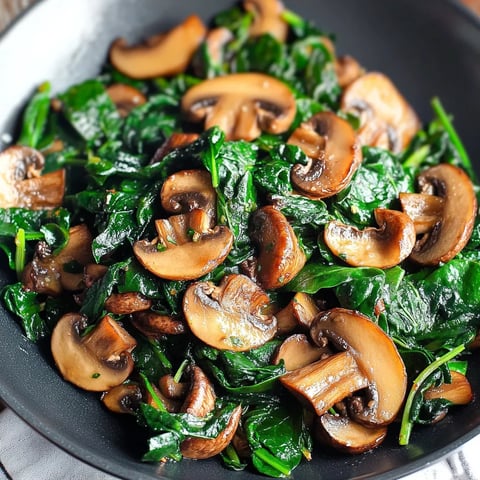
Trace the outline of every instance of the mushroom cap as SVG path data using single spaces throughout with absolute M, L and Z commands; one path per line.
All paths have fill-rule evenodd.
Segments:
M 218 287 L 210 282 L 196 282 L 188 287 L 183 297 L 183 311 L 187 322 L 193 334 L 208 345 L 221 350 L 243 351 L 258 347 L 270 340 L 275 335 L 277 322 L 275 317 L 264 313 L 270 303 L 270 299 L 262 289 L 245 275 L 233 274 L 224 277 Z
M 191 170 L 183 170 L 170 175 L 163 183 L 160 195 L 162 207 L 168 212 L 176 214 L 183 213 L 187 213 L 195 209 L 201 209 L 205 211 L 213 221 L 216 217 L 216 194 L 212 184 L 210 173 L 205 170 L 193 169 Z
M 464 247 L 468 242 L 471 236 L 477 212 L 477 200 L 472 182 L 463 170 L 451 164 L 443 163 L 430 168 L 420 174 L 417 181 L 423 193 L 432 193 L 443 199 L 443 206 L 440 220 L 436 222 L 432 229 L 417 241 L 409 258 L 418 264 L 434 266 L 448 261 L 455 257 Z
M 370 426 L 382 426 L 391 423 L 397 415 L 403 403 L 407 385 L 407 377 L 404 363 L 392 340 L 378 325 L 362 314 L 354 311 L 341 308 L 335 308 L 319 314 L 313 321 L 310 332 L 313 341 L 319 345 L 323 345 L 325 337 L 341 350 L 349 352 L 354 357 L 359 368 L 368 379 L 368 398 L 362 412 L 356 412 L 354 419 L 361 423 Z
M 100 321 L 90 332 L 82 336 L 81 332 L 87 327 L 87 321 L 83 315 L 75 313 L 71 313 L 63 316 L 56 325 L 51 335 L 51 349 L 54 360 L 64 379 L 83 389 L 91 391 L 105 391 L 124 382 L 133 370 L 134 363 L 130 353 L 136 345 L 136 340 L 114 320 L 108 316 L 103 317 Z
M 210 413 L 215 407 L 216 396 L 212 382 L 198 365 L 193 365 L 190 369 L 190 385 L 189 390 L 180 410 L 181 412 L 190 414 L 199 417 L 204 417 Z
M 181 104 L 182 110 L 188 120 L 198 122 L 205 119 L 204 130 L 217 126 L 225 132 L 227 139 L 232 140 L 253 140 L 259 136 L 262 130 L 274 134 L 279 134 L 288 130 L 296 115 L 296 104 L 294 96 L 288 86 L 275 78 L 261 73 L 238 73 L 208 79 L 192 87 L 184 94 Z
M 252 216 L 251 223 L 251 238 L 258 245 L 259 251 L 257 266 L 257 277 L 260 284 L 266 289 L 276 289 L 285 285 L 295 277 L 305 264 L 306 257 L 291 226 L 284 215 L 273 206 L 265 206 L 255 211 Z
M 416 239 L 414 223 L 408 215 L 399 211 L 377 208 L 374 213 L 379 228 L 370 227 L 360 230 L 355 227 L 336 221 L 332 221 L 327 224 L 324 231 L 324 240 L 331 251 L 351 266 L 380 268 L 385 269 L 399 264 L 410 255 L 415 244 Z
M 387 148 L 398 154 L 406 147 L 420 128 L 421 124 L 415 112 L 388 77 L 378 72 L 370 72 L 361 76 L 347 86 L 341 100 L 341 110 L 349 112 L 359 113 L 362 121 L 358 134 L 362 145 L 377 146 Z
M 142 79 L 179 74 L 183 72 L 189 64 L 194 53 L 205 37 L 207 29 L 200 18 L 196 15 L 191 15 L 178 25 L 166 33 L 153 37 L 143 45 L 129 47 L 124 39 L 117 39 L 112 45 L 110 51 L 110 60 L 113 66 L 127 76 L 137 79 Z
M 115 105 L 121 117 L 125 117 L 136 107 L 146 103 L 146 97 L 137 89 L 129 84 L 117 83 L 109 86 L 106 91 Z
M 398 195 L 403 212 L 405 213 L 414 221 L 416 235 L 430 232 L 433 228 L 441 219 L 444 206 L 444 198 L 436 195 L 419 193 L 410 193 L 402 192 Z
M 115 413 L 128 414 L 134 414 L 136 409 L 142 400 L 142 393 L 140 387 L 135 383 L 126 383 L 118 385 L 103 393 L 101 399 L 104 405 L 111 411 Z
M 34 209 L 50 209 L 60 206 L 63 200 L 65 185 L 65 169 L 60 169 L 41 176 L 45 161 L 43 155 L 38 151 L 29 147 L 14 145 L 0 153 L 0 208 L 12 208 L 16 207 Z
M 289 26 L 282 17 L 282 14 L 285 9 L 283 3 L 279 0 L 244 0 L 243 5 L 245 10 L 252 13 L 254 17 L 253 21 L 249 31 L 250 36 L 260 36 L 264 34 L 269 34 L 276 38 L 279 42 L 285 42 L 286 38 L 287 38 Z
M 298 191 L 315 198 L 325 198 L 335 195 L 346 187 L 350 182 L 353 175 L 361 163 L 362 159 L 362 153 L 353 127 L 346 121 L 332 112 L 325 111 L 315 115 L 298 127 L 289 138 L 288 143 L 298 146 L 311 160 L 305 165 L 295 164 L 291 172 L 291 181 Z

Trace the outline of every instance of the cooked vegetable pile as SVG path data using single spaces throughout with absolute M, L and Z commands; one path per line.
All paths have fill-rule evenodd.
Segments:
M 401 445 L 408 443 L 414 425 L 441 421 L 452 406 L 471 402 L 473 394 L 466 375 L 468 354 L 475 345 L 480 322 L 480 241 L 475 174 L 451 122 L 438 99 L 432 101 L 434 119 L 424 125 L 391 80 L 381 73 L 368 71 L 350 56 L 337 56 L 332 38 L 274 0 L 246 0 L 217 15 L 208 27 L 195 15 L 142 45 L 130 46 L 122 38 L 112 44 L 107 65 L 98 76 L 52 96 L 49 84 L 42 84 L 27 106 L 17 144 L 0 153 L 1 246 L 19 280 L 3 289 L 4 305 L 17 316 L 29 340 L 49 339 L 55 364 L 65 380 L 99 395 L 107 410 L 135 416 L 148 435 L 145 462 L 219 457 L 229 469 L 253 468 L 271 477 L 289 476 L 302 459 L 310 460 L 314 444 L 358 454 L 379 446 L 393 421 Z

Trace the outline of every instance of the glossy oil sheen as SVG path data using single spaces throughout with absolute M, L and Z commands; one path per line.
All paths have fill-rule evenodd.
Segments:
M 432 96 L 439 96 L 447 110 L 454 115 L 456 125 L 472 158 L 480 162 L 480 146 L 478 120 L 480 116 L 480 24 L 453 1 L 427 0 L 310 0 L 284 0 L 292 9 L 314 21 L 328 32 L 336 32 L 338 53 L 352 53 L 368 70 L 379 70 L 390 76 L 425 121 L 431 118 L 429 103 Z M 197 12 L 206 19 L 232 2 L 215 0 L 44 0 L 39 2 L 4 34 L 0 41 L 0 137 L 7 133 L 15 135 L 16 119 L 27 98 L 42 81 L 51 80 L 55 92 L 96 74 L 105 58 L 109 43 L 119 35 L 134 41 L 171 26 L 190 13 Z M 227 471 L 215 460 L 203 462 L 186 461 L 159 466 L 139 462 L 146 441 L 132 420 L 104 412 L 97 395 L 82 392 L 61 380 L 55 369 L 47 345 L 34 345 L 24 338 L 15 321 L 2 308 L 0 316 L 0 397 L 37 430 L 78 458 L 110 473 L 126 479 L 200 479 L 219 480 L 229 478 L 240 480 L 265 478 L 250 472 L 236 473 Z M 471 406 L 458 409 L 444 421 L 434 427 L 414 429 L 410 446 L 401 448 L 396 445 L 396 427 L 392 426 L 385 444 L 373 452 L 361 456 L 331 455 L 320 450 L 314 451 L 314 460 L 299 467 L 292 477 L 304 480 L 395 479 L 419 469 L 443 456 L 480 432 L 480 409 L 475 401 Z M 468 373 L 476 392 L 480 392 L 480 362 L 475 354 Z M 13 278 L 4 266 L 0 278 L 1 286 Z

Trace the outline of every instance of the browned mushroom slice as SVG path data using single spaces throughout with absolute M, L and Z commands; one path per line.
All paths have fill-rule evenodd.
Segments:
M 151 163 L 154 164 L 160 162 L 167 155 L 175 149 L 184 147 L 195 141 L 199 136 L 199 135 L 195 133 L 191 133 L 175 132 L 159 147 L 152 158 Z
M 83 281 L 86 288 L 90 288 L 95 282 L 103 277 L 107 273 L 108 268 L 107 266 L 94 263 L 89 263 L 84 267 L 83 277 Z
M 217 27 L 209 30 L 205 39 L 205 47 L 212 63 L 219 66 L 224 62 L 224 54 L 223 49 L 234 37 L 232 31 L 225 27 Z M 200 77 L 209 76 L 211 78 L 212 74 L 203 71 L 203 65 L 196 65 L 194 60 L 194 67 Z
M 152 384 L 151 388 L 153 391 L 153 395 L 150 391 L 146 391 L 144 397 L 143 401 L 154 408 L 158 410 L 163 408 L 172 413 L 178 413 L 180 410 L 181 404 L 182 403 L 174 399 L 171 399 L 165 396 L 156 385 Z M 161 403 L 161 405 L 158 404 Z
M 299 326 L 308 329 L 313 319 L 319 311 L 319 309 L 310 295 L 303 292 L 297 292 L 289 303 L 281 310 L 275 314 L 277 319 L 278 333 L 281 335 L 292 331 Z
M 349 183 L 352 177 L 362 160 L 361 150 L 357 141 L 355 132 L 349 123 L 332 112 L 320 112 L 312 117 L 295 130 L 288 140 L 289 144 L 295 145 L 302 149 L 309 158 L 309 162 L 305 165 L 299 164 L 294 165 L 291 171 L 291 182 L 300 192 L 316 198 L 324 198 L 332 196 L 344 189 Z
M 135 327 L 147 337 L 158 338 L 164 335 L 177 335 L 185 332 L 185 326 L 182 322 L 168 315 L 161 314 L 150 311 L 143 311 L 141 312 L 137 312 L 132 315 L 131 322 Z
M 357 421 L 367 426 L 383 426 L 392 422 L 397 415 L 403 403 L 406 391 L 407 381 L 405 366 L 392 340 L 380 327 L 365 316 L 357 312 L 340 308 L 336 308 L 319 314 L 314 320 L 311 327 L 311 336 L 314 342 L 320 345 L 324 345 L 326 339 L 341 350 L 348 352 L 354 357 L 358 367 L 368 380 L 368 387 L 364 401 L 355 401 L 355 408 L 351 408 L 351 416 Z
M 105 316 L 95 327 L 86 334 L 82 335 L 83 330 L 87 327 L 87 321 L 82 315 L 71 313 L 63 316 L 56 325 L 51 335 L 51 349 L 54 360 L 64 379 L 83 389 L 93 391 L 105 391 L 124 382 L 133 370 L 134 364 L 131 354 L 136 345 L 135 339 L 129 335 L 127 331 L 109 316 Z
M 444 206 L 444 199 L 441 197 L 436 195 L 417 193 L 409 193 L 401 192 L 399 196 L 400 203 L 404 212 L 413 220 L 416 234 L 423 234 L 431 231 L 436 224 L 441 220 Z
M 125 84 L 118 83 L 112 85 L 107 88 L 107 93 L 115 105 L 121 117 L 125 117 L 136 107 L 146 103 L 146 98 L 140 91 L 132 86 Z
M 214 409 L 215 405 L 216 397 L 212 383 L 202 370 L 198 365 L 193 365 L 190 370 L 190 385 L 188 393 L 181 408 L 181 412 L 190 414 L 199 417 L 204 417 Z
M 317 415 L 322 415 L 337 403 L 357 391 L 367 387 L 369 383 L 366 374 L 360 370 L 354 357 L 347 350 L 327 357 L 287 373 L 280 378 L 280 382 L 300 400 L 309 403 Z
M 167 76 L 182 73 L 187 67 L 194 53 L 205 37 L 206 28 L 199 16 L 193 15 L 187 18 L 180 24 L 164 34 L 158 35 L 152 38 L 144 45 L 129 47 L 124 39 L 117 39 L 113 44 L 110 50 L 110 60 L 113 66 L 121 72 L 130 77 L 140 79 L 151 78 L 159 76 Z
M 204 126 L 205 130 L 216 125 L 224 131 L 229 140 L 254 140 L 264 131 L 274 134 L 279 134 L 288 130 L 296 115 L 296 104 L 295 99 L 289 87 L 275 78 L 259 73 L 239 73 L 217 77 L 204 81 L 188 90 L 182 99 L 182 110 L 188 120 L 198 122 L 205 120 Z
M 271 35 L 281 42 L 285 42 L 288 32 L 288 24 L 283 20 L 282 15 L 284 7 L 280 0 L 244 0 L 243 4 L 246 11 L 253 13 L 253 22 L 250 28 L 249 35 L 254 37 L 269 33 Z
M 477 211 L 477 203 L 473 184 L 465 172 L 458 167 L 448 164 L 441 164 L 430 168 L 420 174 L 417 180 L 421 193 L 429 193 L 443 199 L 443 207 L 440 217 L 431 230 L 419 238 L 410 256 L 412 260 L 419 264 L 433 266 L 449 261 L 459 253 L 470 239 Z
M 218 226 L 213 229 L 209 229 L 210 219 L 207 213 L 202 210 L 195 210 L 187 214 L 173 216 L 166 220 L 158 220 L 156 223 L 158 238 L 152 242 L 141 240 L 134 243 L 133 250 L 136 257 L 145 268 L 160 278 L 175 280 L 189 280 L 196 279 L 210 272 L 224 261 L 233 246 L 233 235 L 227 226 Z
M 240 421 L 242 409 L 240 404 L 232 413 L 226 426 L 215 439 L 208 439 L 196 437 L 192 437 L 188 438 L 181 443 L 180 449 L 183 457 L 193 459 L 205 459 L 213 457 L 221 452 L 230 444 L 237 429 Z
M 188 392 L 189 386 L 186 382 L 176 382 L 172 374 L 166 374 L 161 377 L 158 382 L 160 390 L 164 396 L 170 399 L 180 400 L 184 398 Z
M 355 422 L 347 416 L 338 416 L 327 413 L 316 419 L 314 430 L 316 439 L 322 443 L 344 452 L 352 454 L 359 454 L 373 449 L 380 445 L 386 437 L 387 431 L 387 427 L 370 428 Z
M 114 387 L 102 394 L 101 400 L 108 409 L 116 413 L 127 414 L 134 414 L 136 409 L 138 408 L 142 399 L 142 394 L 139 386 L 134 383 L 126 383 Z
M 370 227 L 360 230 L 355 227 L 336 221 L 329 222 L 325 227 L 324 236 L 325 242 L 334 255 L 339 257 L 351 266 L 362 267 L 389 268 L 398 264 L 408 257 L 412 251 L 416 241 L 415 230 L 413 222 L 407 214 L 397 211 L 377 208 L 374 212 L 379 228 Z
M 274 289 L 285 285 L 295 277 L 304 265 L 306 261 L 306 257 L 291 226 L 283 214 L 272 206 L 264 206 L 253 213 L 251 222 L 252 226 L 251 233 L 252 240 L 257 244 L 259 251 L 257 269 L 257 278 L 260 284 L 266 289 Z
M 327 347 L 319 347 L 310 343 L 306 335 L 302 334 L 295 334 L 285 339 L 281 345 L 277 349 L 272 359 L 272 364 L 277 364 L 283 359 L 286 371 L 291 371 L 306 366 L 331 354 L 331 350 Z
M 164 182 L 162 187 L 160 196 L 162 207 L 168 212 L 177 214 L 190 212 L 194 209 L 201 209 L 205 211 L 214 222 L 216 217 L 216 194 L 212 184 L 210 173 L 204 170 L 183 170 L 169 176 Z
M 194 335 L 207 344 L 221 350 L 245 351 L 262 345 L 272 338 L 276 332 L 276 320 L 274 316 L 266 313 L 270 302 L 269 298 L 263 290 L 245 275 L 233 274 L 224 277 L 218 287 L 211 282 L 197 282 L 188 287 L 185 293 L 183 301 L 183 311 L 188 324 Z
M 341 88 L 345 88 L 365 73 L 364 70 L 357 60 L 352 57 L 348 55 L 344 55 L 336 58 L 335 63 L 335 71 L 337 75 L 338 82 Z
M 36 210 L 56 208 L 62 204 L 65 187 L 65 170 L 63 169 L 41 175 L 45 162 L 43 155 L 38 151 L 29 147 L 14 145 L 0 153 L 0 208 L 27 208 Z
M 425 391 L 424 396 L 425 400 L 440 399 L 440 398 L 445 399 L 455 405 L 465 405 L 470 403 L 473 399 L 473 392 L 470 383 L 465 375 L 455 371 L 451 371 L 451 383 L 443 383 L 436 387 L 431 387 Z
M 36 292 L 55 296 L 60 294 L 64 289 L 74 291 L 83 288 L 84 284 L 83 266 L 90 264 L 93 260 L 91 246 L 93 238 L 87 226 L 82 224 L 70 228 L 69 235 L 69 239 L 66 245 L 58 254 L 54 255 L 44 241 L 38 243 L 33 260 L 25 268 L 22 275 L 22 281 L 26 288 Z M 69 271 L 69 267 L 73 270 L 80 268 L 77 273 Z
M 362 122 L 358 133 L 362 145 L 378 146 L 386 148 L 396 153 L 402 151 L 410 142 L 421 126 L 420 122 L 415 112 L 388 77 L 378 72 L 370 72 L 363 75 L 349 85 L 344 91 L 341 102 L 341 110 L 359 114 Z
M 105 303 L 105 309 L 109 312 L 118 315 L 125 315 L 140 311 L 147 310 L 151 307 L 152 301 L 140 293 L 138 292 L 127 292 L 123 293 L 112 293 L 107 299 Z

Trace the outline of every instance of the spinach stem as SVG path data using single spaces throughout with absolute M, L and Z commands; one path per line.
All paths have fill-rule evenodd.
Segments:
M 438 97 L 434 97 L 431 102 L 431 105 L 437 117 L 448 134 L 453 145 L 457 151 L 463 166 L 472 180 L 477 181 L 477 179 L 467 152 L 460 138 L 453 125 L 451 120 L 443 107 Z
M 285 466 L 279 459 L 263 448 L 255 449 L 254 453 L 260 460 L 274 468 L 282 474 L 288 477 L 291 473 L 291 469 Z
M 161 400 L 155 391 L 151 383 L 147 377 L 143 372 L 139 372 L 139 374 L 143 380 L 146 388 L 148 392 L 151 396 L 153 400 L 158 407 L 159 410 L 163 412 L 167 412 L 166 408 Z
M 16 248 L 15 253 L 15 268 L 17 277 L 20 281 L 25 265 L 26 253 L 26 244 L 25 231 L 23 228 L 19 228 L 15 237 L 15 244 Z
M 430 145 L 424 145 L 414 152 L 407 158 L 403 164 L 404 168 L 418 168 L 428 155 L 430 151 Z
M 305 22 L 305 20 L 297 14 L 287 9 L 282 12 L 281 17 L 285 22 L 292 26 L 302 26 Z
M 173 378 L 174 382 L 179 383 L 183 374 L 183 373 L 189 362 L 188 359 L 185 359 L 181 364 L 174 376 Z
M 410 418 L 411 411 L 414 399 L 417 393 L 425 380 L 437 369 L 442 365 L 448 362 L 456 356 L 460 354 L 465 348 L 464 343 L 451 350 L 428 365 L 415 379 L 406 401 L 402 417 L 399 439 L 399 445 L 408 445 L 410 436 L 413 427 L 413 423 Z

